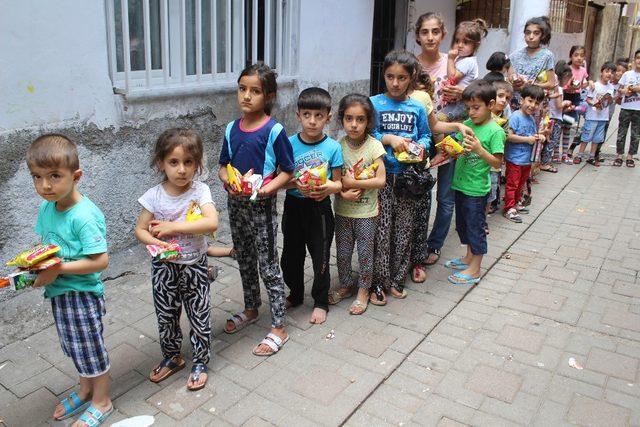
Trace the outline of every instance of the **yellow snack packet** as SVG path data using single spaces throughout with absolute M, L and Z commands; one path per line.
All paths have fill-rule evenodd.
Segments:
M 464 152 L 464 149 L 462 145 L 452 137 L 448 135 L 440 142 L 436 144 L 436 147 L 441 147 L 452 157 L 456 157 Z
M 229 163 L 226 165 L 228 177 L 228 184 L 231 189 L 235 192 L 242 192 L 242 176 L 238 170 Z
M 28 268 L 52 256 L 60 250 L 59 246 L 51 244 L 40 244 L 35 247 L 20 253 L 14 258 L 7 262 L 6 266 L 14 266 L 22 268 Z

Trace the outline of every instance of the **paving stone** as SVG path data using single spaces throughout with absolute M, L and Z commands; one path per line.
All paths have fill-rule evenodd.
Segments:
M 361 328 L 350 337 L 346 347 L 378 359 L 396 339 L 395 337 L 372 331 L 366 328 Z
M 561 245 L 555 253 L 561 256 L 565 256 L 570 258 L 587 259 L 590 255 L 590 250 L 582 248 L 564 245 Z
M 476 392 L 510 403 L 512 403 L 522 383 L 522 378 L 516 375 L 512 374 L 487 366 L 481 366 L 474 371 L 466 385 L 466 387 Z
M 524 303 L 533 305 L 554 310 L 560 310 L 567 299 L 566 297 L 553 294 L 549 292 L 545 292 L 534 289 L 531 289 L 529 293 L 521 298 L 521 301 Z
M 12 387 L 12 390 L 16 396 L 23 397 L 37 390 L 42 387 L 45 387 L 55 395 L 59 395 L 74 386 L 77 382 L 77 378 L 72 378 L 66 375 L 54 367 L 53 367 L 35 376 L 32 377 L 27 380 Z
M 469 425 L 462 423 L 461 423 L 453 419 L 443 416 L 438 423 L 437 427 L 465 427 Z
M 624 312 L 617 310 L 608 310 L 602 318 L 602 323 L 631 330 L 633 331 L 640 332 L 640 315 L 634 314 L 628 312 Z
M 637 284 L 624 282 L 620 280 L 616 280 L 612 290 L 613 293 L 630 297 L 636 298 L 640 298 L 640 285 Z
M 207 387 L 195 392 L 188 391 L 186 387 L 186 381 L 176 381 L 145 400 L 148 404 L 156 407 L 167 415 L 175 419 L 180 420 L 186 417 L 203 404 L 213 397 L 213 392 Z
M 585 396 L 581 396 L 577 395 L 572 403 L 567 416 L 568 421 L 581 425 L 588 426 L 623 426 L 628 425 L 629 419 L 629 410 L 612 405 L 603 401 L 595 400 Z
M 39 425 L 50 419 L 54 409 L 58 401 L 55 395 L 45 388 L 41 388 L 36 391 L 21 399 L 19 404 L 11 405 L 3 409 L 1 417 L 3 419 L 6 426 L 26 426 Z
M 590 351 L 587 361 L 586 368 L 600 372 L 615 377 L 625 379 L 632 382 L 635 378 L 638 365 L 638 360 L 633 358 L 621 355 L 617 353 L 610 352 L 597 348 L 595 348 Z
M 578 276 L 578 272 L 576 271 L 566 269 L 552 266 L 549 266 L 543 271 L 542 276 L 550 279 L 555 280 L 572 283 L 574 282 Z
M 350 381 L 346 378 L 334 372 L 330 372 L 320 367 L 314 367 L 314 368 L 298 377 L 293 387 L 294 391 L 307 398 L 312 400 L 316 400 L 325 405 L 329 405 L 350 385 Z
M 496 343 L 507 346 L 523 350 L 532 353 L 538 353 L 542 346 L 544 340 L 544 336 L 535 332 L 529 331 L 524 329 L 506 325 L 500 334 L 496 339 Z

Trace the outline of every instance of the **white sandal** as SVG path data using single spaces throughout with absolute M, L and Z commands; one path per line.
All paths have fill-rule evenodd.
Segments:
M 228 319 L 227 318 L 227 322 L 230 321 L 235 325 L 234 329 L 230 331 L 227 328 L 225 323 L 224 332 L 228 334 L 233 334 L 243 329 L 251 324 L 256 322 L 258 319 L 257 315 L 254 319 L 249 319 L 244 312 L 237 312 Z
M 272 333 L 268 333 L 264 339 L 256 346 L 254 348 L 252 352 L 255 356 L 262 356 L 260 357 L 270 356 L 278 352 L 286 343 L 289 339 L 288 335 L 283 339 L 276 335 Z M 267 353 L 261 353 L 257 352 L 257 351 L 261 344 L 267 345 L 272 351 Z

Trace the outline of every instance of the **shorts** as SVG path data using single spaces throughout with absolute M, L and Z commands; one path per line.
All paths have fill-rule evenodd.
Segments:
M 455 212 L 456 230 L 463 245 L 468 245 L 473 255 L 482 255 L 487 253 L 487 240 L 484 228 L 486 221 L 485 209 L 487 201 L 487 196 L 469 196 L 457 190 L 455 192 Z
M 581 142 L 590 142 L 595 144 L 599 144 L 604 142 L 605 136 L 605 132 L 607 121 L 587 120 L 583 126 L 583 130 L 581 136 Z
M 104 296 L 99 297 L 87 292 L 69 292 L 51 298 L 52 310 L 60 342 L 63 352 L 66 356 L 71 357 L 80 376 L 86 378 L 97 377 L 107 372 L 110 367 L 110 363 L 103 336 L 103 327 L 102 318 L 106 313 Z

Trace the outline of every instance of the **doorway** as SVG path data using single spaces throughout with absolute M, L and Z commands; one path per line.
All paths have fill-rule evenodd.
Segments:
M 372 37 L 371 58 L 370 87 L 370 95 L 378 94 L 384 91 L 383 64 L 385 55 L 390 51 L 394 49 L 404 49 L 406 44 L 408 8 L 409 0 L 375 0 Z

